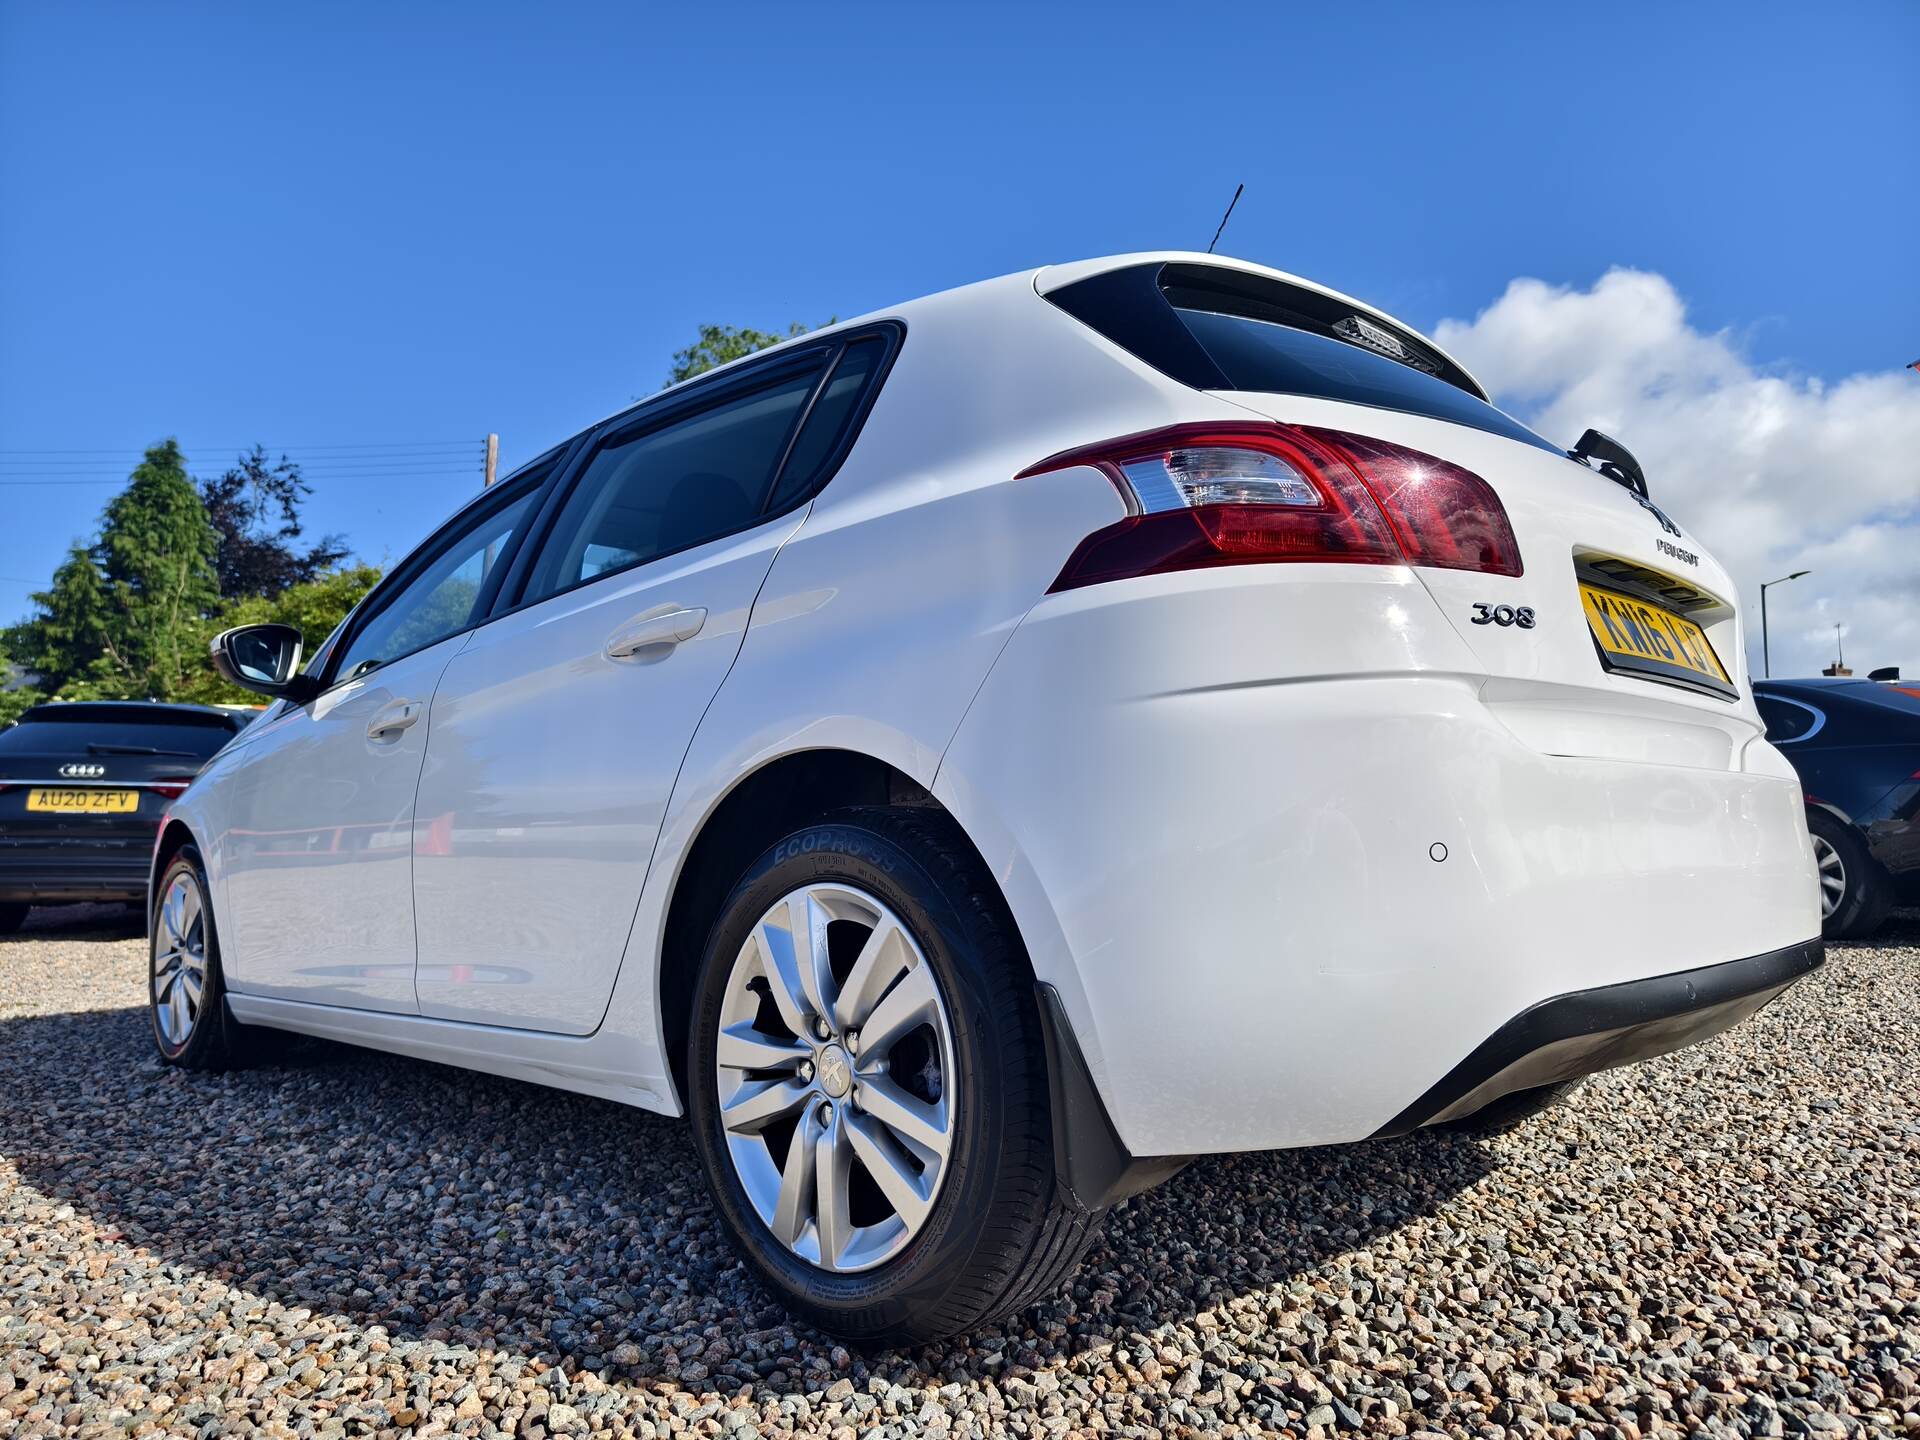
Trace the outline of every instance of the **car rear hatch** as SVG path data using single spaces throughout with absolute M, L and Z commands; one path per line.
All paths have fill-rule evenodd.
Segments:
M 1505 510 L 1523 562 L 1518 577 L 1420 565 L 1414 571 L 1491 678 L 1482 696 L 1521 737 L 1549 752 L 1737 769 L 1739 750 L 1761 732 L 1750 701 L 1743 699 L 1742 633 L 1730 579 L 1708 552 L 1677 523 L 1642 506 L 1631 492 L 1579 464 L 1503 438 L 1444 422 L 1383 411 L 1356 418 L 1349 408 L 1338 424 L 1468 469 L 1488 483 Z M 1258 413 L 1297 424 L 1328 424 L 1327 407 L 1288 396 L 1237 393 L 1230 398 Z
M 1482 698 L 1521 739 L 1545 753 L 1735 770 L 1761 726 L 1745 690 L 1740 624 L 1728 575 L 1682 525 L 1630 488 L 1573 459 L 1490 404 L 1475 380 L 1422 336 L 1350 300 L 1288 278 L 1193 263 L 1133 266 L 1040 288 L 1047 298 L 1166 373 L 1259 416 L 1346 443 L 1371 487 L 1420 485 L 1420 457 L 1433 457 L 1480 477 L 1503 509 L 1519 552 L 1520 574 L 1415 563 L 1416 574 L 1485 669 Z M 1368 441 L 1398 448 L 1390 463 L 1367 472 Z

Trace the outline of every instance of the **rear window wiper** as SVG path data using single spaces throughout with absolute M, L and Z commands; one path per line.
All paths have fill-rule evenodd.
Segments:
M 197 752 L 169 749 L 138 745 L 130 745 L 90 742 L 86 747 L 88 753 L 108 755 L 134 755 L 179 757 L 199 759 L 203 757 Z

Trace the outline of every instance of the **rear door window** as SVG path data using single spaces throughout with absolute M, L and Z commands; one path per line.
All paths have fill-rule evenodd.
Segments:
M 704 408 L 614 433 L 599 444 L 572 487 L 543 544 L 522 599 L 531 603 L 609 573 L 630 568 L 751 527 L 763 515 L 775 477 L 819 380 L 818 366 Z

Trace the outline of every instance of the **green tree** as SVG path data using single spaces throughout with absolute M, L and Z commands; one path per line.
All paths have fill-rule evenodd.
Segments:
M 304 532 L 299 507 L 312 494 L 297 464 L 284 455 L 272 462 L 263 447 L 256 445 L 217 479 L 201 481 L 201 498 L 219 539 L 215 563 L 221 595 L 228 598 L 272 595 L 292 585 L 304 583 L 333 570 L 349 554 L 341 536 L 327 535 L 314 545 L 298 550 L 295 545 Z
M 33 675 L 43 698 L 77 685 L 91 688 L 94 682 L 106 678 L 113 613 L 108 590 L 90 548 L 76 542 L 55 572 L 49 589 L 29 596 L 36 612 L 7 634 L 7 647 L 13 660 Z
M 338 570 L 290 587 L 273 596 L 244 598 L 227 605 L 221 612 L 201 624 L 195 639 L 197 653 L 204 658 L 212 638 L 223 630 L 241 625 L 272 622 L 292 625 L 301 631 L 309 657 L 379 579 L 382 572 L 374 566 L 360 565 Z M 198 703 L 258 703 L 260 697 L 226 684 L 208 664 L 201 664 L 182 687 L 176 698 Z
M 204 652 L 195 655 L 192 641 L 220 600 L 215 560 L 219 542 L 176 440 L 170 439 L 150 448 L 125 489 L 107 505 L 94 555 L 111 601 L 104 654 L 111 667 L 105 681 L 127 695 L 172 700 L 191 673 L 204 664 Z
M 36 688 L 23 682 L 22 669 L 13 658 L 10 647 L 17 642 L 16 632 L 0 632 L 0 728 L 10 725 L 27 708 L 43 698 Z
M 670 386 L 714 368 L 792 338 L 808 333 L 809 327 L 794 322 L 785 335 L 720 325 L 701 325 L 696 343 L 675 353 L 665 385 Z
M 25 710 L 42 701 L 45 697 L 32 687 L 22 687 L 14 690 L 0 691 L 0 729 L 13 724 Z
M 7 635 L 12 658 L 35 676 L 40 696 L 67 698 L 172 698 L 191 672 L 204 663 L 204 654 L 194 654 L 193 637 L 220 601 L 213 561 L 218 541 L 176 442 L 170 439 L 149 449 L 122 492 L 106 506 L 95 542 L 73 544 L 46 591 L 33 594 L 34 613 Z

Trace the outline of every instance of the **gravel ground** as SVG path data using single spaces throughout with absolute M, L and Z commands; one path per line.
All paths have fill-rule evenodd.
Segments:
M 1920 1434 L 1920 912 L 1903 914 L 1875 946 L 1837 947 L 1827 967 L 1739 1031 L 1665 1060 L 1598 1078 L 1565 1107 L 1492 1142 L 1434 1133 L 1354 1148 L 1207 1160 L 1116 1213 L 1068 1293 L 1008 1326 L 919 1351 L 856 1355 L 784 1317 L 729 1253 L 679 1123 L 552 1091 L 314 1042 L 296 1042 L 280 1064 L 226 1077 L 187 1076 L 158 1066 L 145 1030 L 138 920 L 78 909 L 45 916 L 0 948 L 0 1437 L 58 1434 L 678 1434 L 1171 1434 L 1228 1432 L 1571 1435 Z

